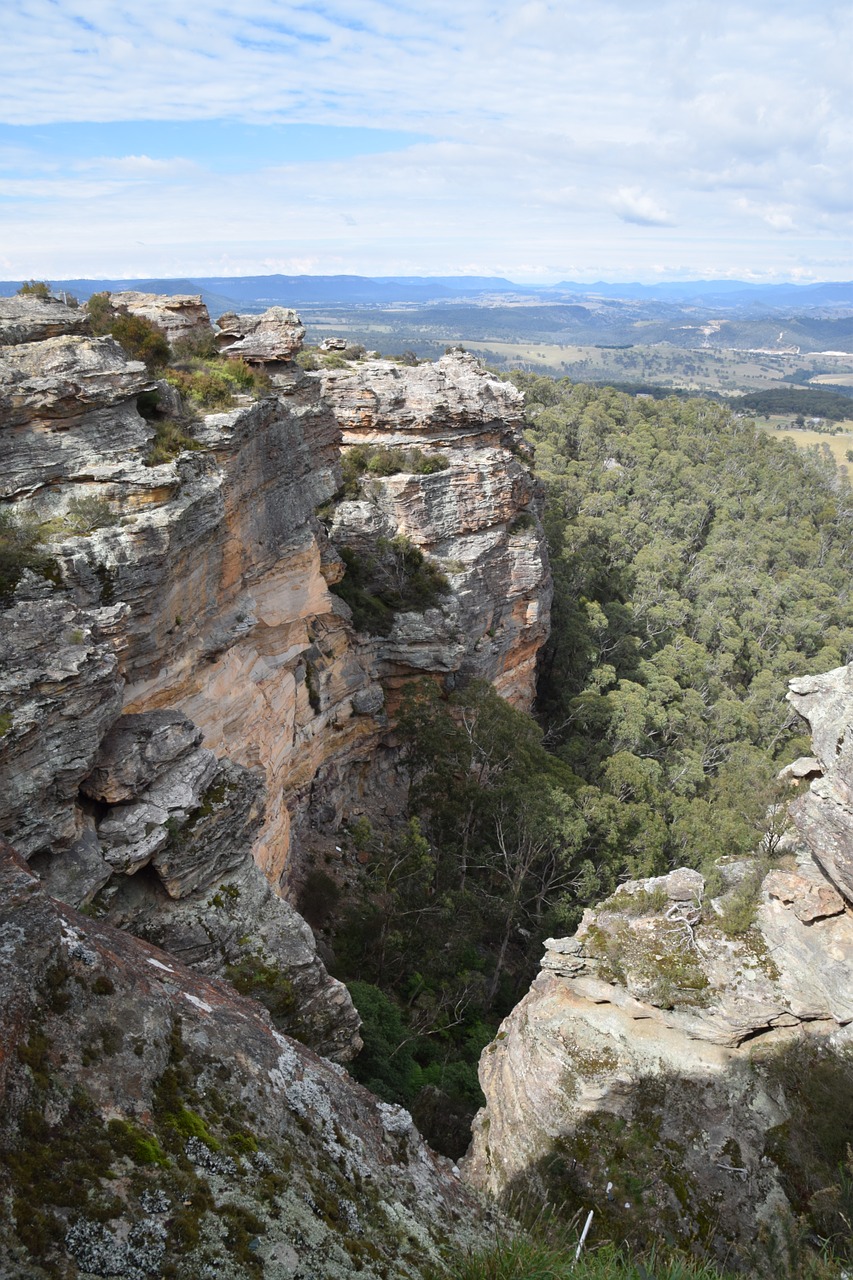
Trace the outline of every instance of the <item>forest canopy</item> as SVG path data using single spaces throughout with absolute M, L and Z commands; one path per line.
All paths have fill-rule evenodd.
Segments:
M 397 727 L 410 774 L 408 825 L 395 832 L 374 831 L 362 820 L 350 834 L 366 860 L 357 896 L 333 927 L 339 975 L 351 982 L 373 1052 L 355 1066 L 378 1092 L 409 1104 L 435 1146 L 459 1155 L 478 1096 L 475 1071 L 479 1051 L 534 976 L 546 934 L 572 932 L 585 906 L 599 902 L 628 877 L 651 876 L 685 864 L 711 874 L 722 857 L 773 851 L 785 824 L 784 796 L 776 777 L 782 766 L 810 749 L 804 726 L 784 698 L 791 677 L 833 669 L 853 658 L 853 507 L 847 481 L 819 450 L 806 455 L 710 400 L 632 398 L 614 390 L 521 373 L 509 375 L 526 393 L 527 437 L 535 447 L 555 587 L 551 636 L 542 658 L 536 716 L 513 710 L 482 682 L 444 695 L 430 682 L 410 686 Z

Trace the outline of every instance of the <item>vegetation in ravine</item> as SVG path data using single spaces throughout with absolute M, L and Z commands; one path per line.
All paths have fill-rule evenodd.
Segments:
M 547 492 L 545 519 L 555 580 L 552 637 L 543 656 L 538 719 L 520 714 L 477 683 L 445 695 L 431 681 L 408 690 L 398 727 L 411 774 L 408 825 L 391 832 L 372 830 L 363 818 L 349 827 L 349 847 L 363 859 L 359 885 L 329 911 L 339 975 L 351 982 L 372 1048 L 353 1068 L 383 1095 L 409 1104 L 435 1144 L 458 1156 L 479 1095 L 475 1076 L 480 1047 L 530 983 L 547 932 L 571 932 L 584 908 L 611 894 L 624 878 L 660 874 L 685 863 L 712 877 L 719 858 L 774 851 L 785 824 L 784 798 L 775 779 L 781 766 L 809 749 L 809 739 L 784 698 L 790 677 L 840 666 L 853 654 L 853 508 L 834 468 L 758 431 L 751 423 L 706 400 L 635 400 L 614 391 L 514 374 L 527 393 L 529 436 Z M 722 926 L 736 935 L 751 927 L 755 903 L 751 882 L 730 906 Z

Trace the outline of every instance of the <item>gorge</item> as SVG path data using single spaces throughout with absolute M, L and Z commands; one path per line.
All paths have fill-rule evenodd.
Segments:
M 362 1046 L 362 1027 L 348 987 L 333 975 L 335 938 L 311 929 L 296 909 L 310 883 L 354 893 L 361 867 L 383 866 L 375 833 L 403 828 L 418 756 L 406 729 L 412 687 L 454 711 L 448 723 L 421 713 L 420 730 L 455 723 L 487 775 L 490 745 L 514 733 L 553 793 L 573 784 L 558 753 L 550 766 L 530 721 L 491 719 L 493 743 L 481 743 L 466 691 L 489 689 L 519 714 L 534 710 L 538 661 L 549 636 L 553 586 L 520 391 L 459 349 L 420 366 L 369 357 L 299 363 L 303 331 L 294 311 L 222 316 L 215 332 L 199 299 L 124 294 L 110 303 L 158 324 L 173 343 L 215 344 L 231 405 L 192 409 L 193 360 L 171 375 L 129 358 L 112 336 L 94 336 L 85 311 L 35 299 L 0 299 L 0 413 L 5 541 L 0 769 L 3 844 L 0 953 L 0 1192 L 6 1203 L 0 1251 L 6 1276 L 439 1276 L 500 1230 L 513 1193 L 595 1211 L 611 1239 L 670 1240 L 748 1273 L 758 1235 L 784 1246 L 782 1227 L 828 1187 L 805 1185 L 787 1148 L 801 1077 L 830 1048 L 844 1077 L 851 1010 L 851 667 L 795 680 L 790 701 L 811 726 L 814 755 L 794 765 L 793 829 L 766 845 L 702 871 L 690 866 L 601 884 L 596 907 L 579 890 L 587 848 L 572 810 L 552 841 L 580 852 L 555 867 L 549 886 L 572 882 L 579 911 L 547 945 L 541 973 L 486 1046 L 479 1071 L 486 1102 L 464 1161 L 434 1154 L 402 1105 L 376 1097 L 347 1074 Z M 502 916 L 503 943 L 525 950 L 529 918 Z M 498 1008 L 500 972 L 487 984 L 474 956 L 468 966 Z M 806 1054 L 781 1077 L 776 1051 Z M 729 929 L 736 909 L 754 913 L 743 928 Z M 625 464 L 608 456 L 601 471 L 612 479 Z M 518 812 L 527 802 L 523 786 L 508 795 Z M 552 855 L 536 845 L 526 871 Z

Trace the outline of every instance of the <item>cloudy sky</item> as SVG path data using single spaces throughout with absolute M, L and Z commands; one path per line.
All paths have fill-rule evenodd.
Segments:
M 722 278 L 801 280 L 851 279 L 851 197 L 853 193 L 853 6 L 845 0 L 571 0 L 228 0 L 5 0 L 0 66 L 0 278 L 283 273 L 497 274 L 524 281 Z

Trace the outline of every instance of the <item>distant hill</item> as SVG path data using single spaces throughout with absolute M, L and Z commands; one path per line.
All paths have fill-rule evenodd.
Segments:
M 259 311 L 273 305 L 294 306 L 333 304 L 339 305 L 419 303 L 498 292 L 518 292 L 521 287 L 501 278 L 483 277 L 394 277 L 371 278 L 353 275 L 318 276 L 277 274 L 263 276 L 129 279 L 51 280 L 54 291 L 65 290 L 84 302 L 93 293 L 105 290 L 113 292 L 130 289 L 160 293 L 200 293 L 214 318 L 226 310 L 239 309 Z M 0 297 L 14 294 L 22 281 L 0 281 Z
M 783 284 L 767 285 L 728 280 L 663 282 L 652 285 L 600 282 L 589 284 L 565 281 L 550 287 L 549 292 L 584 297 L 595 296 L 613 299 L 655 300 L 673 303 L 730 307 L 755 306 L 789 308 L 840 306 L 853 306 L 853 282 L 827 282 L 809 285 Z
M 482 295 L 516 294 L 550 303 L 579 299 L 601 299 L 715 308 L 767 310 L 853 307 L 853 282 L 830 282 L 808 285 L 763 285 L 731 280 L 666 282 L 655 284 L 597 282 L 593 284 L 564 281 L 549 287 L 516 282 L 500 277 L 476 276 L 433 276 L 275 275 L 178 278 L 52 280 L 53 288 L 67 290 L 82 301 L 98 290 L 120 291 L 126 289 L 166 293 L 200 293 L 214 317 L 229 309 L 259 311 L 271 305 L 316 306 L 331 305 L 350 306 L 437 303 L 459 298 L 471 303 Z M 22 282 L 0 280 L 0 296 L 12 295 Z

